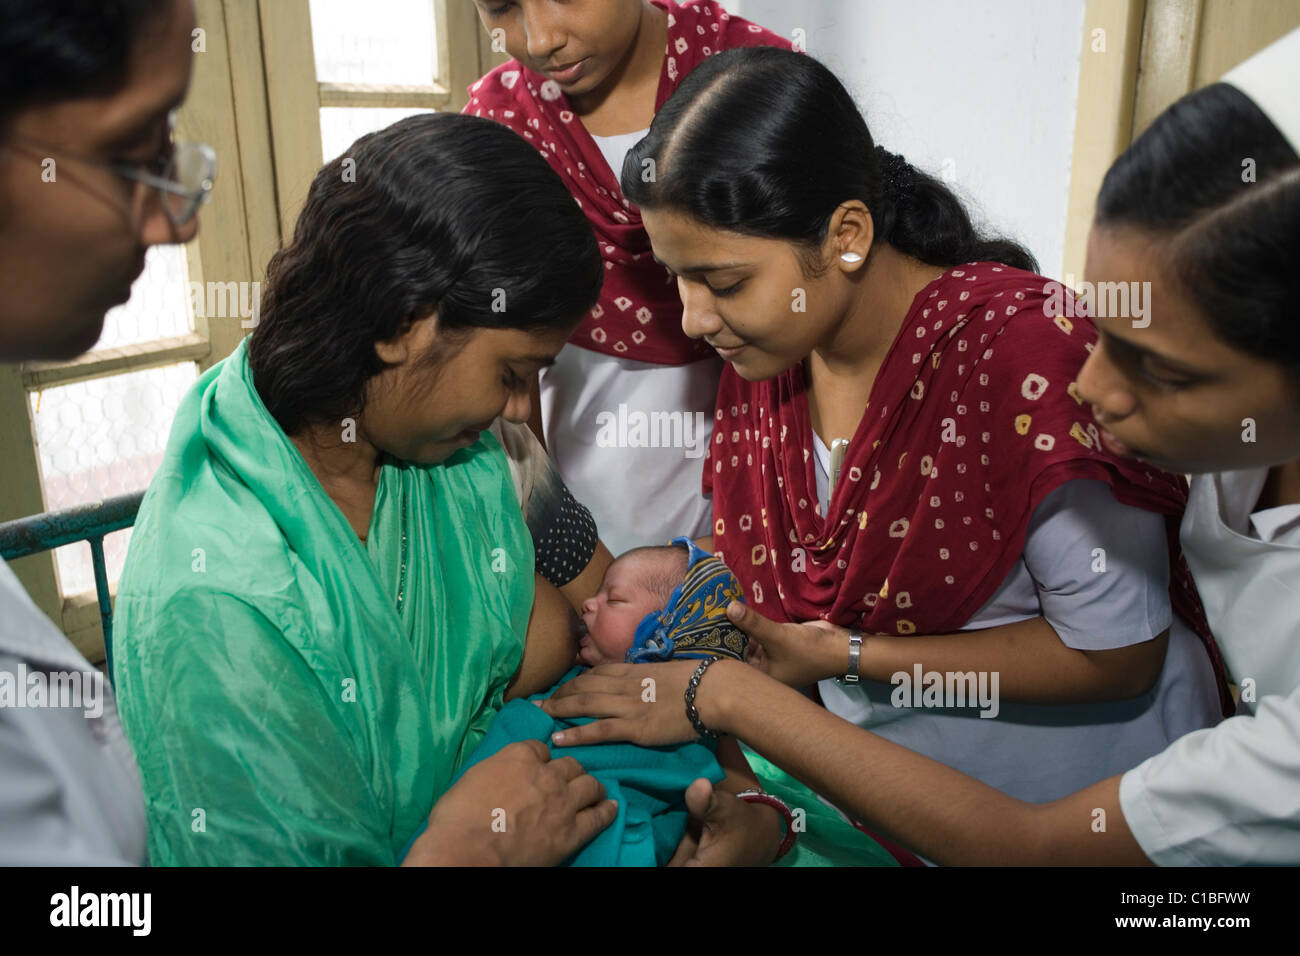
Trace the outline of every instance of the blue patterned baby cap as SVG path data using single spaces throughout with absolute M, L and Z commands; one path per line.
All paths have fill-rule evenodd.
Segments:
M 748 639 L 745 633 L 733 625 L 726 615 L 726 609 L 733 600 L 744 600 L 743 590 L 738 579 L 721 560 L 700 548 L 688 537 L 678 536 L 670 544 L 688 548 L 688 568 L 683 582 L 674 589 L 665 608 L 648 614 L 638 626 L 632 646 L 627 653 L 626 660 L 633 663 L 664 661 L 679 658 L 728 658 L 743 661 Z

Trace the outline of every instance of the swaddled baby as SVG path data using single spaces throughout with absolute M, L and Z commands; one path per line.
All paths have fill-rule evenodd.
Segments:
M 743 661 L 747 638 L 724 615 L 730 601 L 744 598 L 739 582 L 722 561 L 695 546 L 688 538 L 678 537 L 670 547 L 637 548 L 621 556 L 609 566 L 598 594 L 583 605 L 584 630 L 577 657 L 585 667 L 608 662 L 662 661 L 677 658 L 727 657 Z M 569 865 L 610 866 L 653 866 L 667 863 L 685 833 L 688 817 L 683 795 L 689 784 L 702 776 L 716 784 L 726 776 L 714 753 L 715 741 L 703 740 L 670 747 L 642 747 L 622 742 L 565 747 L 557 756 L 572 756 L 606 787 L 606 796 L 618 801 L 618 818 L 570 861 Z M 515 741 L 534 738 L 549 744 L 552 732 L 589 722 L 587 718 L 568 720 L 552 718 L 531 702 L 553 694 L 553 688 L 530 699 L 510 701 L 499 711 L 487 733 L 460 773 Z M 583 665 L 568 672 L 555 687 L 579 674 Z
M 715 656 L 743 659 L 747 637 L 724 617 L 728 601 L 742 598 L 740 585 L 724 564 L 683 537 L 675 539 L 672 546 L 636 548 L 623 554 L 608 567 L 599 592 L 582 606 L 583 635 L 579 643 L 578 660 L 587 666 L 613 662 L 640 662 Z

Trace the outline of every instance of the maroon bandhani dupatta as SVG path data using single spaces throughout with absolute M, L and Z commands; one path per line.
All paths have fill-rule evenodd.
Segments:
M 513 60 L 496 68 L 469 87 L 470 98 L 463 112 L 496 120 L 530 140 L 562 178 L 592 224 L 607 269 L 600 298 L 570 339 L 571 344 L 602 353 L 662 365 L 681 365 L 715 355 L 705 343 L 687 338 L 681 328 L 681 304 L 675 283 L 664 267 L 655 262 L 638 210 L 624 198 L 617 178 L 557 84 Z M 717 3 L 704 0 L 680 4 L 666 0 L 650 0 L 668 14 L 668 42 L 655 103 L 656 114 L 684 76 L 708 56 L 723 49 L 753 46 L 792 47 L 790 42 L 742 18 L 730 15 Z
M 1118 501 L 1168 516 L 1173 607 L 1199 634 L 1215 667 L 1225 716 L 1234 710 L 1223 665 L 1178 544 L 1177 532 L 1188 490 L 1184 479 L 1106 451 L 1088 407 L 1077 396 L 1075 379 L 1096 339 L 1095 328 L 1076 303 L 1073 320 L 1058 313 L 1045 289 L 1048 279 L 987 261 L 952 269 L 919 293 L 881 369 L 859 428 L 852 439 L 824 518 L 818 502 L 812 430 L 802 365 L 764 382 L 747 383 L 728 364 L 723 373 L 704 475 L 704 492 L 713 494 L 715 549 L 735 572 L 755 608 L 779 622 L 820 618 L 875 634 L 947 634 L 961 629 L 992 596 L 1020 557 L 1033 510 L 1051 491 L 1069 479 L 1090 478 L 1107 482 Z

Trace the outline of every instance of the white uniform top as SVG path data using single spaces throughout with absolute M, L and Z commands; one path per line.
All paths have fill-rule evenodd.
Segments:
M 33 603 L 8 565 L 0 560 L 0 865 L 48 865 L 67 866 L 144 864 L 146 857 L 144 805 L 134 758 L 121 727 L 116 702 L 107 680 L 91 666 Z
M 543 370 L 540 381 L 542 415 L 547 448 L 575 499 L 591 511 L 601 539 L 615 556 L 637 545 L 664 545 L 677 535 L 700 537 L 712 532 L 711 502 L 701 491 L 703 455 L 711 434 L 721 362 L 714 357 L 680 366 L 664 366 L 616 357 L 566 344 L 553 366 Z M 648 130 L 608 137 L 592 137 L 618 177 L 626 153 Z
M 981 717 L 979 707 L 952 708 L 894 707 L 892 684 L 871 681 L 845 686 L 832 679 L 818 686 L 828 710 L 880 736 L 928 756 L 1022 800 L 1039 803 L 1054 800 L 1133 767 L 1186 733 L 1213 725 L 1222 719 L 1217 686 L 1209 658 L 1196 634 L 1172 612 L 1169 596 L 1168 544 L 1165 517 L 1117 502 L 1103 481 L 1071 479 L 1050 493 L 1033 512 L 1021 557 L 998 590 L 962 629 L 976 630 L 1044 616 L 1066 646 L 1082 650 L 1103 650 L 1145 642 L 1169 628 L 1169 641 L 1162 673 L 1150 691 L 1130 700 L 1054 705 L 1000 701 L 996 717 Z M 829 450 L 815 437 L 818 491 L 824 513 L 828 496 Z M 1105 571 L 1098 570 L 1095 548 L 1105 548 Z
M 1181 532 L 1182 543 L 1230 674 L 1242 686 L 1243 700 L 1238 715 L 1212 729 L 1188 735 L 1123 776 L 1118 797 L 1127 823 L 1147 857 L 1160 865 L 1300 864 L 1300 504 L 1252 512 L 1267 477 L 1266 469 L 1196 476 Z

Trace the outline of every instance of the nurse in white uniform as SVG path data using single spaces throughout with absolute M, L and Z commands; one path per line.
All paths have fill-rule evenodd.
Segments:
M 1180 533 L 1183 547 L 1227 666 L 1240 691 L 1239 715 L 1212 730 L 1189 734 L 1122 777 L 1118 796 L 1128 828 L 1146 856 L 1157 864 L 1300 864 L 1300 300 L 1295 265 L 1300 243 L 1300 31 L 1295 31 L 1223 77 L 1224 95 L 1248 100 L 1257 111 L 1235 128 L 1204 124 L 1201 135 L 1227 138 L 1241 185 L 1184 230 L 1180 240 L 1203 254 L 1184 266 L 1212 304 L 1202 307 L 1216 336 L 1229 337 L 1251 357 L 1228 357 L 1217 381 L 1208 375 L 1189 391 L 1181 410 L 1169 394 L 1126 420 L 1123 388 L 1108 398 L 1115 382 L 1105 357 L 1095 355 L 1079 381 L 1117 442 L 1130 442 L 1144 456 L 1196 472 Z M 1213 346 L 1189 344 L 1172 324 L 1143 344 L 1159 354 L 1209 360 Z M 1252 384 L 1247 374 L 1263 358 L 1260 380 Z M 1263 127 L 1253 142 L 1246 130 Z M 1123 333 L 1131 342 L 1141 333 Z
M 1195 476 L 1180 537 L 1214 633 L 1241 698 L 1237 715 L 1212 728 L 1191 732 L 1134 768 L 1044 804 L 1023 801 L 835 716 L 749 665 L 720 661 L 701 676 L 695 662 L 604 666 L 573 681 L 545 707 L 554 716 L 609 716 L 566 733 L 562 746 L 607 739 L 666 745 L 708 731 L 732 734 L 871 828 L 942 864 L 1300 864 L 1300 267 L 1300 34 L 1298 29 L 1213 84 L 1174 103 L 1115 163 L 1103 183 L 1088 252 L 1089 282 L 1149 282 L 1149 325 L 1120 317 L 1097 317 L 1100 340 L 1077 380 L 1112 450 Z M 808 647 L 811 624 L 777 624 L 736 603 L 732 617 L 774 657 Z M 658 702 L 647 706 L 638 695 L 647 676 L 659 686 Z M 857 650 L 841 627 L 846 672 Z M 692 679 L 689 715 L 680 701 Z

